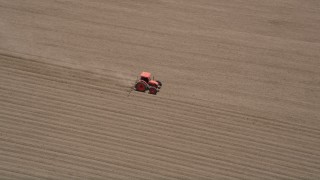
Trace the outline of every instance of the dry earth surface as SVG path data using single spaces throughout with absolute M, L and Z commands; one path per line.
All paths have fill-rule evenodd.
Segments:
M 320 179 L 320 1 L 316 0 L 183 0 L 46 0 L 0 0 L 0 179 L 202 179 Z M 146 93 L 133 92 L 128 96 L 129 88 L 141 71 L 150 71 L 165 84 L 157 96 Z

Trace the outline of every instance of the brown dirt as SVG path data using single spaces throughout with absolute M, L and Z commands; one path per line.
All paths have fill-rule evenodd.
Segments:
M 142 0 L 105 1 L 99 0 L 62 0 L 48 1 L 0 0 L 0 169 L 0 179 L 214 179 L 320 179 L 320 2 L 313 0 L 299 1 L 295 0 L 271 1 L 245 0 L 234 1 L 216 0 L 183 1 L 175 0 L 146 1 Z M 140 71 L 149 71 L 163 81 L 164 86 L 157 96 L 133 92 L 128 97 L 128 92 Z

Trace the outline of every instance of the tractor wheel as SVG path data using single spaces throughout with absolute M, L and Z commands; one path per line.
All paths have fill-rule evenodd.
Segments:
M 147 90 L 147 86 L 145 82 L 140 81 L 136 83 L 135 87 L 136 91 L 145 92 Z
M 155 87 L 150 87 L 149 89 L 149 93 L 155 95 L 156 95 L 158 91 L 157 90 Z
M 162 87 L 162 85 L 161 81 L 157 80 L 156 82 L 158 82 L 159 86 L 160 89 Z

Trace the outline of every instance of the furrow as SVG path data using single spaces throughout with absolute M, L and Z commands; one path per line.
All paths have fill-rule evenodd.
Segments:
M 67 134 L 66 136 L 68 136 Z M 214 151 L 213 153 L 215 153 Z
M 162 139 L 163 138 L 169 138 L 168 141 L 177 141 L 185 142 L 187 145 L 188 141 L 190 141 L 194 143 L 192 144 L 197 144 L 201 146 L 207 146 L 217 148 L 217 142 L 220 142 L 230 150 L 230 149 L 234 149 L 236 151 L 241 151 L 241 147 L 240 149 L 234 148 L 238 146 L 236 146 L 232 144 L 228 145 L 228 140 L 224 141 L 221 141 L 222 137 L 220 139 L 219 137 L 215 140 L 208 140 L 211 142 L 216 142 L 214 143 L 204 143 L 207 141 L 203 141 L 202 137 L 196 138 L 192 136 L 186 137 L 188 135 L 184 135 L 179 133 L 170 133 L 166 132 L 164 135 L 162 131 L 156 132 L 158 131 L 150 131 L 146 128 L 145 130 L 140 128 L 136 129 L 134 125 L 130 128 L 126 128 L 128 127 L 125 122 L 124 124 L 115 123 L 119 125 L 114 125 L 110 126 L 111 123 L 107 123 L 106 125 L 102 125 L 100 122 L 98 126 L 102 126 L 114 129 L 124 129 L 121 131 L 128 132 L 132 132 L 133 130 L 133 134 L 140 134 L 144 137 L 146 133 L 150 135 L 156 135 L 161 134 Z M 79 129 L 79 127 L 75 126 L 74 127 L 72 121 L 71 123 L 71 127 L 70 126 L 70 124 L 62 123 L 61 125 L 61 120 L 53 118 L 53 120 L 52 117 L 56 117 L 60 114 L 56 114 L 51 117 L 50 118 L 54 122 L 58 122 L 58 126 L 62 126 L 65 127 L 72 128 L 69 131 L 72 131 L 75 128 Z M 90 132 L 106 132 L 111 131 L 104 128 L 104 130 L 97 126 L 93 126 L 91 131 Z M 296 160 L 298 161 L 293 163 L 295 164 L 300 161 L 307 162 L 308 162 L 307 159 L 301 159 L 301 157 L 294 157 L 296 158 L 291 158 L 289 159 Z M 251 156 L 255 155 L 259 156 L 256 151 L 252 151 L 251 153 L 249 150 L 248 154 L 243 154 L 247 156 Z M 24 115 L 21 118 L 20 116 L 16 116 L 22 119 L 28 118 L 24 114 L 28 114 L 28 111 L 26 111 L 20 115 Z M 83 123 L 79 124 L 81 125 L 85 125 L 86 127 L 87 128 L 88 124 L 86 126 L 85 124 L 86 122 L 88 123 L 90 122 L 86 118 Z M 73 122 L 78 124 L 80 123 L 78 118 L 73 121 Z M 42 119 L 44 120 L 49 118 L 49 117 L 45 116 Z M 276 158 L 269 155 L 266 157 L 271 158 Z M 89 130 L 85 129 L 83 130 L 89 132 Z M 65 119 L 65 116 L 60 118 Z M 148 126 L 148 124 L 144 125 L 141 126 Z M 37 113 L 37 117 L 39 118 L 39 116 Z M 72 117 L 68 117 L 69 120 Z M 282 154 L 280 157 L 282 159 Z M 96 124 L 94 123 L 90 123 L 91 124 Z M 286 159 L 282 160 L 286 161 Z M 14 114 L 18 115 L 17 113 Z M 100 120 L 103 121 L 103 119 Z M 65 131 L 69 130 L 67 129 Z M 7 113 L 2 113 L 5 114 Z M 140 126 L 139 124 L 138 127 Z
M 40 86 L 36 84 L 31 84 L 24 82 L 26 81 L 23 82 L 15 83 L 15 87 L 18 86 L 25 88 L 36 88 L 38 92 L 39 90 L 43 91 L 47 94 L 49 95 L 50 94 L 54 95 L 59 94 L 59 96 L 68 95 L 65 99 L 68 97 L 74 97 L 76 93 L 77 95 L 81 96 L 85 95 L 86 96 L 82 99 L 86 99 L 88 102 L 90 98 L 95 100 L 89 102 L 96 102 L 94 103 L 100 102 L 102 97 L 104 102 L 109 101 L 109 100 L 114 104 L 118 104 L 122 106 L 128 105 L 128 103 L 131 104 L 128 101 L 113 103 L 115 101 L 119 101 L 119 97 L 114 99 L 110 97 L 106 98 L 100 94 L 98 92 L 98 98 L 96 93 L 95 95 L 84 93 L 86 91 L 84 91 L 80 93 L 73 91 L 72 93 L 72 89 L 64 89 L 56 88 L 53 92 L 51 87 L 44 86 Z M 278 135 L 274 138 L 278 139 L 280 137 L 288 139 L 290 136 L 291 140 L 296 140 L 294 141 L 300 140 L 299 144 L 307 142 L 304 140 L 306 139 L 301 139 L 301 134 L 297 135 L 295 130 L 295 133 L 283 133 L 291 129 L 282 129 L 278 131 L 272 131 L 272 129 L 265 129 L 267 128 L 259 129 L 255 128 L 256 131 L 260 130 L 258 131 L 269 133 L 269 135 L 275 134 Z M 242 125 L 245 123 L 236 123 L 234 122 L 230 123 L 226 122 L 226 119 L 220 119 L 224 117 L 217 116 L 213 113 L 210 118 L 217 117 L 210 123 L 214 123 L 215 125 L 222 126 L 227 126 L 234 129 L 235 130 L 240 128 L 245 128 L 245 132 L 249 132 L 253 129 Z M 175 113 L 171 113 L 166 109 L 164 109 L 163 112 L 167 112 L 166 114 L 170 115 L 171 116 L 178 117 L 182 116 L 181 119 L 185 119 L 186 117 L 187 111 L 183 112 L 183 115 L 178 115 Z M 187 116 L 191 118 L 197 117 L 197 119 L 191 120 L 190 123 L 193 121 L 198 121 L 196 122 L 203 121 L 203 120 L 199 118 L 201 116 L 193 113 Z M 149 106 L 139 106 L 142 108 L 146 110 L 144 111 L 148 111 L 153 110 L 147 107 Z M 7 77 L 3 82 L 3 83 L 7 80 L 11 77 Z M 10 86 L 11 82 L 11 81 L 8 82 L 10 83 L 5 86 Z M 315 138 L 314 143 L 319 139 Z M 308 142 L 310 142 L 310 137 L 308 137 Z M 162 111 L 162 110 L 163 109 L 158 109 L 158 111 Z M 165 117 L 163 118 L 169 119 L 169 117 Z M 159 112 L 161 113 L 159 114 L 165 114 L 163 113 Z
M 311 130 L 315 130 L 318 132 L 315 134 L 319 134 L 320 130 L 312 128 L 313 127 L 306 127 L 300 124 L 292 124 L 290 128 L 296 131 L 302 131 L 302 127 L 304 131 L 304 132 L 308 133 Z M 275 122 L 280 123 L 276 121 L 271 119 L 267 119 L 263 120 L 263 118 L 261 119 L 261 117 L 251 117 L 254 118 L 256 120 L 262 120 L 266 123 L 269 124 L 271 123 L 269 122 Z M 158 104 L 161 99 L 162 99 L 166 100 L 163 102 L 167 105 L 168 105 L 168 102 L 165 101 L 178 102 L 177 101 L 176 99 L 170 99 L 158 98 Z M 231 110 L 221 110 L 229 113 L 229 117 L 231 112 L 233 113 L 233 115 L 242 115 L 238 113 L 230 111 Z M 187 105 L 195 106 L 196 105 L 185 102 L 181 102 L 183 106 L 180 107 L 184 107 Z M 96 79 L 91 81 L 87 81 L 87 84 L 92 84 L 92 81 L 95 82 L 97 81 L 97 78 L 94 78 Z M 91 72 L 89 72 L 84 71 L 89 74 L 83 77 L 94 74 Z M 143 100 L 144 99 L 148 101 L 150 97 L 145 97 L 141 99 Z M 42 65 L 41 64 L 41 63 L 37 61 L 31 60 L 35 62 L 34 63 Z M 72 81 L 76 81 L 75 79 L 70 79 L 69 77 L 71 76 L 68 76 L 68 80 Z M 77 77 L 77 81 L 81 81 L 82 79 L 83 78 Z M 291 124 L 283 124 L 282 126 L 286 127 Z M 201 106 L 203 110 L 208 108 L 206 105 L 205 107 Z M 112 91 L 117 91 L 118 88 L 113 88 Z M 211 112 L 214 110 L 211 108 L 210 107 L 209 112 Z M 56 76 L 56 74 L 49 74 L 52 76 Z M 56 65 L 48 64 L 46 65 L 54 66 Z M 28 69 L 32 71 L 33 70 L 32 67 Z M 78 71 L 83 72 L 80 70 L 76 70 L 72 69 L 75 71 Z M 248 117 L 247 113 L 244 117 Z M 179 107 L 181 106 L 175 106 L 175 108 Z M 99 86 L 101 86 L 102 85 L 100 82 Z M 40 73 L 38 73 L 44 75 L 46 74 Z M 20 66 L 21 66 L 21 64 L 17 64 Z M 105 83 L 103 83 L 103 85 L 104 87 Z M 275 124 L 275 128 L 277 124 Z M 66 79 L 66 77 L 63 78 Z M 59 75 L 58 78 L 60 77 Z M 201 114 L 203 113 L 198 113 Z M 298 129 L 296 128 L 299 127 Z
M 301 129 L 288 128 L 288 126 L 285 130 L 287 131 L 293 129 L 291 130 L 296 132 L 295 133 L 291 133 L 291 135 L 294 134 L 296 134 L 297 131 L 301 132 Z M 278 131 L 277 135 L 279 136 L 278 132 L 279 133 L 280 132 L 284 132 L 284 129 L 281 129 L 283 130 Z M 267 129 L 269 132 L 270 130 L 271 129 L 276 128 L 274 127 Z M 314 133 L 310 133 L 309 131 L 309 136 L 311 135 L 315 135 Z M 199 113 L 197 114 L 204 114 L 201 112 Z M 237 119 L 238 122 L 238 120 L 243 121 L 240 119 Z M 221 122 L 225 122 L 223 119 Z M 292 138 L 296 139 L 298 138 L 294 137 Z M 210 115 L 208 114 L 207 114 L 206 117 Z M 267 130 L 265 129 L 262 131 L 266 131 Z M 284 137 L 288 137 L 286 136 L 288 135 L 284 136 Z M 315 137 L 315 138 L 319 138 L 317 137 L 319 136 Z M 216 113 L 215 116 L 217 116 Z M 244 118 L 243 118 L 242 119 L 246 119 Z M 225 118 L 224 116 L 223 118 Z M 243 122 L 242 124 L 244 124 Z M 278 127 L 277 129 L 279 129 Z M 304 132 L 306 132 L 305 130 Z M 300 132 L 299 134 L 301 134 Z M 212 113 L 211 114 L 212 116 Z M 177 117 L 177 114 L 176 115 Z
M 40 140 L 36 139 L 33 138 L 33 142 L 39 142 L 43 145 L 41 146 L 48 146 L 49 149 L 52 149 L 51 146 L 63 148 L 66 154 L 68 151 L 74 152 L 74 150 L 68 150 L 73 148 L 70 146 L 66 146 L 61 144 L 61 141 L 60 143 L 56 143 L 53 145 L 48 144 Z M 221 162 L 226 165 L 222 166 L 224 168 L 229 167 L 233 167 L 242 168 L 246 167 L 245 169 L 249 168 L 245 166 L 243 167 L 239 166 L 237 162 L 225 163 L 227 162 Z M 29 135 L 32 136 L 32 134 L 24 133 L 25 134 L 21 139 L 21 136 L 18 140 L 14 140 L 15 142 L 25 139 L 23 140 L 28 140 Z M 286 177 L 284 175 L 276 173 L 266 172 L 266 173 L 269 176 L 273 175 L 275 177 L 281 176 Z M 116 158 L 118 157 L 116 152 L 110 154 L 114 154 L 112 155 L 114 156 L 109 158 L 110 161 L 110 158 L 115 159 L 117 159 L 117 162 L 121 161 L 121 157 L 120 159 Z M 227 171 L 228 172 L 234 172 L 233 168 L 228 168 Z M 94 155 L 98 153 L 98 152 L 90 150 L 91 154 Z M 80 151 L 82 152 L 76 152 L 78 153 L 82 153 L 87 154 L 84 152 L 85 150 Z M 128 159 L 125 161 L 131 161 L 129 157 L 125 158 Z M 222 160 L 217 160 L 215 163 L 221 164 L 218 162 Z M 105 152 L 102 153 L 104 154 L 108 154 L 107 151 Z M 15 136 L 17 135 L 11 135 L 11 138 Z M 120 156 L 123 157 L 127 157 L 124 155 Z M 260 173 L 265 174 L 264 172 L 260 172 Z M 192 174 L 191 174 L 188 176 L 192 176 Z M 146 161 L 144 162 L 148 162 L 150 161 Z M 213 167 L 215 166 L 211 166 L 209 167 Z M 79 149 L 81 148 L 76 147 Z M 199 171 L 198 169 L 195 170 Z M 207 173 L 204 174 L 208 174 L 208 171 Z M 197 176 L 199 176 L 198 173 Z M 53 143 L 52 141 L 51 144 Z M 146 168 L 145 171 L 147 170 Z M 31 136 L 30 138 L 32 138 Z M 173 168 L 172 166 L 171 168 Z M 176 169 L 175 167 L 174 169 Z M 240 174 L 242 174 L 241 172 Z
M 153 174 L 161 175 L 162 177 L 173 178 L 177 172 L 181 176 L 185 178 L 189 177 L 193 175 L 186 172 L 182 171 L 177 167 L 169 169 L 165 166 L 159 166 L 164 163 L 153 165 L 153 161 L 149 161 L 144 158 L 139 156 L 138 158 L 146 160 L 143 164 L 137 162 L 136 157 L 130 156 L 123 154 L 120 156 L 119 152 L 112 152 L 108 150 L 102 152 L 92 151 L 96 148 L 90 149 L 92 150 L 87 150 L 87 148 L 82 148 L 82 146 L 86 146 L 91 147 L 90 144 L 82 144 L 77 146 L 72 142 L 68 141 L 64 139 L 61 140 L 57 139 L 57 143 L 51 140 L 49 141 L 40 140 L 34 137 L 36 135 L 25 132 L 20 132 L 13 130 L 6 129 L 0 128 L 7 132 L 11 131 L 13 134 L 10 135 L 10 140 L 20 144 L 24 141 L 32 142 L 32 144 L 41 144 L 41 148 L 50 151 L 54 151 L 66 154 L 72 156 L 79 156 L 80 158 L 84 158 L 88 160 L 97 161 L 104 163 L 116 165 L 122 167 L 128 168 L 132 168 L 137 171 Z M 98 159 L 95 157 L 101 157 L 102 153 L 104 157 L 103 159 Z M 196 175 L 201 177 L 200 173 Z M 139 166 L 138 170 L 135 166 Z
M 71 142 L 77 142 L 77 139 L 75 139 L 72 138 L 71 139 L 70 134 L 66 134 L 65 137 L 69 137 L 70 137 L 70 138 L 69 138 Z M 30 127 L 30 129 L 32 129 L 39 133 L 40 133 L 41 129 L 40 127 L 40 129 L 36 127 Z M 218 151 L 212 151 L 212 154 L 221 154 L 221 150 L 220 152 Z M 46 129 L 46 132 L 50 132 L 50 129 L 52 128 L 43 128 Z M 55 133 L 61 135 L 66 133 L 62 133 L 65 131 L 63 131 L 61 132 L 60 132 Z M 98 142 L 97 144 L 93 145 L 94 147 L 98 147 L 100 146 Z M 90 139 L 87 143 L 93 142 L 95 141 L 93 138 L 91 141 Z M 13 125 L 13 127 L 17 126 L 21 126 L 21 124 L 17 124 Z M 86 139 L 85 136 L 83 137 L 79 137 L 78 139 Z M 209 167 L 213 164 L 215 164 L 218 162 L 214 162 L 211 164 L 206 166 L 210 166 Z M 44 137 L 48 137 L 48 134 L 44 134 L 43 133 Z M 78 134 L 78 135 L 82 133 L 80 132 L 74 132 Z M 106 142 L 104 143 L 108 144 L 111 142 Z M 168 159 L 163 160 L 166 161 L 168 161 Z M 205 170 L 204 172 L 208 171 L 209 170 Z M 23 126 L 26 128 L 26 125 Z M 171 156 L 170 158 L 172 158 Z M 237 158 L 236 156 L 235 158 Z M 239 171 L 238 173 L 240 173 Z M 103 147 L 102 148 L 103 150 Z
M 57 176 L 53 174 L 51 174 L 50 170 L 48 170 L 44 169 L 43 164 L 38 164 L 32 161 L 24 160 L 19 158 L 11 157 L 7 155 L 3 155 L 0 151 L 1 164 L 3 164 L 2 170 L 3 169 L 7 171 L 12 172 L 13 172 L 17 174 L 21 174 L 31 178 L 34 179 L 53 179 Z M 61 175 L 61 177 L 68 178 L 72 178 L 71 176 L 65 175 Z
M 32 164 L 39 170 L 55 172 L 57 171 L 62 173 L 58 175 L 63 177 L 62 174 L 68 174 L 71 176 L 66 176 L 63 178 L 75 178 L 75 177 L 79 178 L 87 176 L 91 178 L 103 177 L 105 178 L 120 179 L 126 177 L 112 173 L 113 172 L 106 168 L 102 171 L 97 171 L 95 167 L 91 166 L 87 163 L 77 167 L 76 160 L 70 161 L 73 158 L 66 156 L 62 159 L 59 155 L 55 154 L 55 156 L 49 156 L 47 150 L 46 152 L 42 152 L 38 150 L 34 149 L 29 149 L 28 146 L 16 146 L 10 147 L 11 144 L 6 142 L 6 147 L 0 147 L 1 151 L 0 152 L 0 156 L 7 157 L 11 159 L 16 159 L 17 161 L 21 160 L 26 162 L 26 167 Z M 132 174 L 128 173 L 131 177 L 137 177 Z M 16 150 L 17 147 L 21 148 L 23 150 Z M 103 166 L 110 168 L 113 166 Z M 54 178 L 57 174 L 53 174 Z
M 42 179 L 37 177 L 15 170 L 14 171 L 12 167 L 9 166 L 12 164 L 7 164 L 3 163 L 2 166 L 6 166 L 2 168 L 0 165 L 0 179 L 11 180 L 23 179 L 28 180 L 40 180 Z
M 274 143 L 270 142 L 270 143 L 267 144 L 274 146 Z M 212 130 L 209 129 L 207 129 L 205 130 L 210 132 Z M 310 154 L 316 155 L 316 153 L 312 153 Z M 288 149 L 288 146 L 287 146 L 284 148 Z M 39 95 L 36 95 L 38 96 L 34 98 L 38 98 Z M 319 152 L 315 150 L 314 152 Z M 60 100 L 59 103 L 62 103 Z M 76 108 L 79 109 L 79 106 Z M 74 110 L 75 109 L 71 110 L 74 111 Z M 267 142 L 266 140 L 265 144 Z M 237 136 L 239 136 L 238 134 Z M 247 134 L 246 136 L 248 136 Z M 294 150 L 296 150 L 295 148 Z M 91 111 L 90 110 L 90 112 L 91 112 Z M 193 128 L 194 128 L 194 127 L 193 126 Z M 202 128 L 202 130 L 203 130 L 203 129 Z M 229 134 L 230 136 L 230 133 Z M 277 145 L 278 147 L 278 144 Z M 309 153 L 310 153 L 310 152 L 309 151 Z

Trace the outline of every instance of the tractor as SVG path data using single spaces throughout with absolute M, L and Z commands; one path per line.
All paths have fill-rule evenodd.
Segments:
M 149 91 L 150 94 L 156 95 L 159 91 L 162 86 L 162 84 L 161 82 L 157 80 L 151 79 L 151 73 L 147 72 L 143 72 L 140 74 L 140 78 L 136 81 L 135 86 L 134 85 L 136 91 L 144 92 Z

